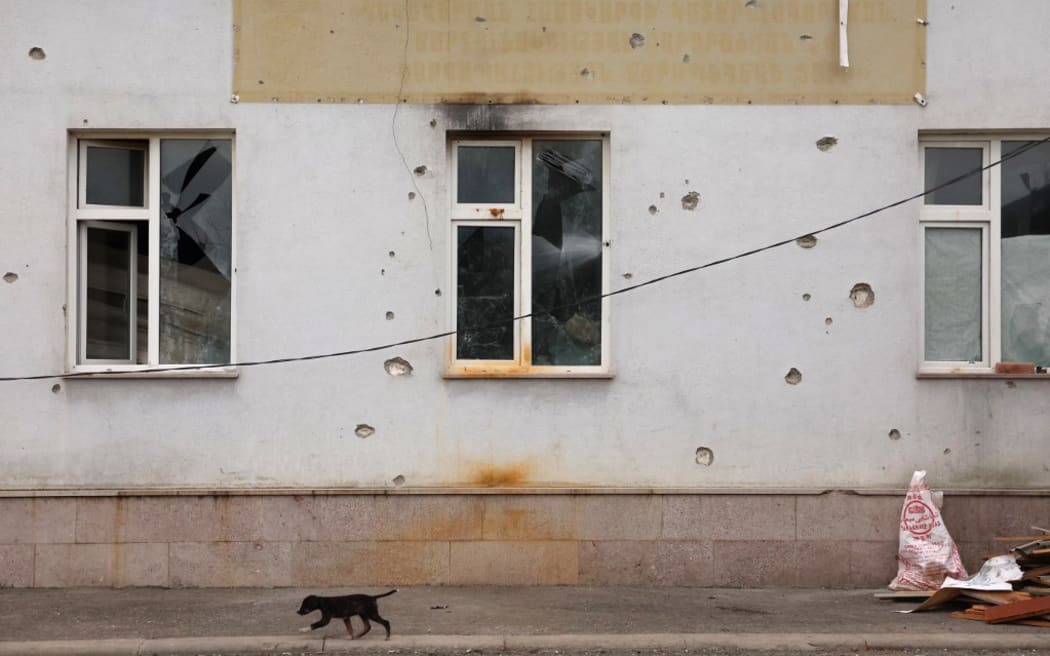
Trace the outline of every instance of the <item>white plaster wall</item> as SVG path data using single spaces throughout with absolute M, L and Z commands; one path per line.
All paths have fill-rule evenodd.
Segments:
M 0 282 L 0 376 L 61 372 L 66 334 L 66 153 L 69 129 L 235 129 L 238 357 L 245 360 L 334 351 L 395 341 L 446 330 L 448 273 L 445 130 L 492 126 L 523 130 L 608 131 L 612 142 L 611 289 L 630 283 L 804 233 L 913 193 L 921 187 L 916 135 L 924 129 L 1050 129 L 1050 85 L 1045 85 L 1050 2 L 929 2 L 928 107 L 651 106 L 456 108 L 366 105 L 231 104 L 232 12 L 227 0 L 54 2 L 0 1 L 0 273 L 17 272 L 17 283 Z M 771 488 L 901 487 L 919 467 L 941 488 L 1040 488 L 1047 482 L 1048 382 L 917 381 L 920 293 L 918 206 L 911 204 L 824 235 L 812 251 L 792 245 L 616 298 L 612 301 L 612 380 L 443 380 L 441 342 L 346 358 L 243 369 L 238 380 L 68 380 L 0 383 L 0 488 L 102 487 L 387 486 L 400 474 L 410 487 L 466 483 L 479 465 L 525 465 L 529 484 Z M 864 311 L 851 306 L 847 293 L 857 281 L 872 284 L 877 302 Z M 382 360 L 397 354 L 416 367 L 411 377 L 388 377 Z M 683 211 L 679 198 L 693 189 L 702 195 L 698 212 Z M 708 468 L 693 461 L 699 445 L 715 451 Z M 819 152 L 813 142 L 829 134 L 840 140 L 829 152 Z M 428 166 L 414 201 L 411 167 Z M 353 436 L 358 422 L 376 427 L 368 440 Z M 802 370 L 801 385 L 784 384 L 790 367 Z M 33 45 L 47 51 L 43 62 L 26 56 Z M 395 130 L 409 169 L 393 146 Z

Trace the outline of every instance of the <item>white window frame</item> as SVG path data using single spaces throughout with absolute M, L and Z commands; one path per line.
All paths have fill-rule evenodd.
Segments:
M 160 279 L 160 144 L 162 140 L 195 139 L 228 140 L 231 145 L 231 241 L 230 360 L 236 362 L 237 336 L 237 288 L 236 140 L 233 132 L 179 132 L 122 133 L 71 132 L 69 141 L 67 166 L 69 171 L 67 249 L 67 329 L 66 372 L 77 375 L 96 373 L 126 373 L 130 375 L 146 370 L 159 377 L 229 377 L 237 373 L 235 367 L 211 367 L 205 370 L 192 369 L 190 364 L 163 364 L 159 363 Z M 131 351 L 131 363 L 83 359 L 86 325 L 84 292 L 86 281 L 81 266 L 87 259 L 81 257 L 81 226 L 102 227 L 119 227 L 122 222 L 144 222 L 149 229 L 148 247 L 147 362 L 135 363 L 137 344 Z M 134 141 L 148 142 L 146 163 L 144 207 L 93 205 L 86 203 L 86 148 L 90 146 L 135 148 Z M 137 336 L 133 318 L 131 341 L 136 344 Z M 132 255 L 137 268 L 137 249 L 133 244 Z
M 610 259 L 609 255 L 611 188 L 610 140 L 607 133 L 531 133 L 509 139 L 496 134 L 490 139 L 473 136 L 450 139 L 448 151 L 448 165 L 451 172 L 449 238 L 451 252 L 448 286 L 450 290 L 449 323 L 453 330 L 457 330 L 457 264 L 458 252 L 457 227 L 464 225 L 497 226 L 514 223 L 517 230 L 515 266 L 516 292 L 514 305 L 516 317 L 532 313 L 532 147 L 534 141 L 560 141 L 599 140 L 602 145 L 602 255 L 601 286 L 603 295 L 609 291 Z M 610 353 L 611 338 L 609 298 L 602 298 L 601 303 L 601 364 L 582 366 L 532 365 L 532 324 L 531 317 L 514 321 L 514 358 L 510 360 L 465 360 L 456 358 L 457 339 L 454 334 L 447 339 L 445 353 L 445 378 L 611 378 Z M 516 204 L 479 205 L 457 203 L 458 181 L 458 150 L 460 146 L 515 146 L 517 155 L 515 178 L 518 182 Z
M 984 202 L 979 206 L 922 205 L 920 212 L 920 307 L 919 374 L 994 374 L 996 364 L 1002 360 L 1001 276 L 1002 272 L 1001 223 L 1001 181 L 1002 165 L 982 171 L 982 192 Z M 982 228 L 982 362 L 931 361 L 925 360 L 925 231 L 926 227 Z M 948 147 L 983 148 L 982 167 L 1002 159 L 1002 141 L 1038 141 L 1046 138 L 1046 134 L 1017 133 L 1013 134 L 919 135 L 919 159 L 921 180 L 925 180 L 925 153 L 927 147 Z
M 128 294 L 129 318 L 129 354 L 126 359 L 87 358 L 86 321 L 86 312 L 77 312 L 77 341 L 78 361 L 88 365 L 133 365 L 137 355 L 137 306 L 138 248 L 137 250 L 138 228 L 134 223 L 110 221 L 85 220 L 78 222 L 78 287 L 77 291 L 79 307 L 85 308 L 87 304 L 88 245 L 87 234 L 88 229 L 107 230 L 126 233 L 129 239 L 129 290 Z

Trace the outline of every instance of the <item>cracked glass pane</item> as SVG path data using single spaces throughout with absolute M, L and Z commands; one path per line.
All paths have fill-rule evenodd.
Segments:
M 926 228 L 925 233 L 925 360 L 930 361 L 952 361 L 973 362 L 982 360 L 982 231 L 978 229 L 940 228 Z
M 457 202 L 479 204 L 509 204 L 515 202 L 515 176 L 516 154 L 515 148 L 511 146 L 460 146 L 458 150 L 457 193 Z
M 533 146 L 532 305 L 532 365 L 601 365 L 601 300 L 592 300 L 602 293 L 602 142 L 598 140 L 535 140 Z
M 931 189 L 962 175 L 981 168 L 983 153 L 982 148 L 928 147 L 925 150 L 925 189 Z M 983 176 L 980 172 L 965 178 L 925 196 L 925 205 L 981 205 L 983 201 L 982 196 Z
M 1041 144 L 1002 162 L 1001 250 L 1002 268 L 1002 359 L 1006 362 L 1032 362 L 1039 366 L 1050 366 L 1050 144 Z M 1004 141 L 1001 148 L 1004 157 L 1032 142 Z
M 86 172 L 85 199 L 87 204 L 134 207 L 144 207 L 145 183 L 146 142 L 129 142 L 138 146 L 127 148 L 91 145 L 86 148 Z
M 514 360 L 513 318 L 514 314 L 515 231 L 513 227 L 459 226 L 457 232 L 457 358 L 475 360 Z
M 228 140 L 172 139 L 160 141 L 161 202 L 160 207 L 160 362 L 166 364 L 228 363 L 230 356 L 231 260 L 231 220 L 232 214 L 231 159 L 232 143 Z

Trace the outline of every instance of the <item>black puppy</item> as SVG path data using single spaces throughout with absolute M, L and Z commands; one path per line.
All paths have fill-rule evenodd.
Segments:
M 304 615 L 317 610 L 323 614 L 320 620 L 311 624 L 309 629 L 313 630 L 327 625 L 333 617 L 343 620 L 351 639 L 362 637 L 370 631 L 371 625 L 369 620 L 373 620 L 383 625 L 386 631 L 386 640 L 390 638 L 390 623 L 384 619 L 378 614 L 376 599 L 394 594 L 398 590 L 395 589 L 380 595 L 353 594 L 344 596 L 328 597 L 309 595 L 303 601 L 298 611 L 298 615 Z M 364 630 L 358 635 L 354 635 L 350 618 L 355 615 L 360 616 L 364 623 Z

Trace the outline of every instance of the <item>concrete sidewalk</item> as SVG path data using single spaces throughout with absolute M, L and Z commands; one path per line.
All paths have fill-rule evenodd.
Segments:
M 955 620 L 944 609 L 910 615 L 893 612 L 914 607 L 916 603 L 875 600 L 872 590 L 531 587 L 409 587 L 379 601 L 381 614 L 392 623 L 392 639 L 385 643 L 383 628 L 375 624 L 366 638 L 350 642 L 340 620 L 309 633 L 299 631 L 320 616 L 317 612 L 302 618 L 295 613 L 303 596 L 310 593 L 382 592 L 386 590 L 218 589 L 0 589 L 0 654 L 191 654 L 229 652 L 280 652 L 412 649 L 589 649 L 743 647 L 752 649 L 977 648 L 1015 649 L 1048 647 L 1050 629 Z

